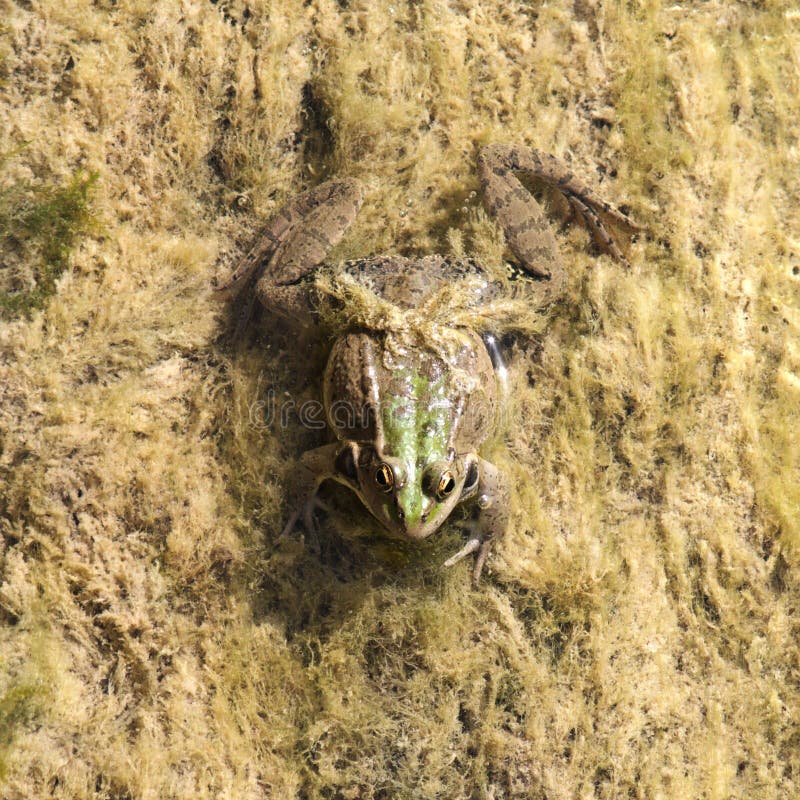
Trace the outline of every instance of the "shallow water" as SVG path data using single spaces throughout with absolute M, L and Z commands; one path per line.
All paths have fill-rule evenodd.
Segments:
M 554 2 L 499 5 L 483 1 L 254 3 L 0 2 L 0 186 L 68 186 L 74 175 L 98 172 L 92 205 L 99 227 L 82 232 L 44 309 L 0 323 L 0 781 L 2 797 L 213 798 L 789 797 L 797 795 L 799 457 L 794 439 L 800 405 L 798 206 L 799 18 L 789 5 Z M 628 208 L 646 230 L 628 247 L 629 268 L 599 254 L 555 198 L 545 195 L 570 277 L 567 299 L 529 334 L 509 339 L 510 425 L 483 453 L 514 476 L 513 520 L 477 591 L 469 589 L 468 563 L 443 573 L 438 566 L 462 534 L 451 528 L 424 547 L 401 547 L 384 538 L 347 492 L 329 488 L 317 541 L 277 540 L 300 452 L 323 441 L 324 431 L 260 417 L 268 393 L 299 406 L 316 395 L 325 346 L 296 338 L 261 315 L 237 345 L 226 339 L 227 311 L 211 291 L 287 197 L 333 174 L 361 178 L 369 199 L 333 260 L 387 252 L 468 254 L 503 271 L 503 236 L 480 208 L 474 162 L 478 147 L 490 141 L 522 142 L 562 157 L 609 201 Z M 34 276 L 37 267 L 2 230 L 5 263 Z

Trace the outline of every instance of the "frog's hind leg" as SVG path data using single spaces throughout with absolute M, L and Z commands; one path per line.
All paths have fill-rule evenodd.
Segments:
M 510 247 L 527 271 L 536 276 L 550 279 L 542 288 L 544 302 L 555 299 L 563 292 L 566 282 L 566 275 L 556 242 L 540 206 L 513 173 L 523 173 L 544 181 L 561 192 L 585 221 L 601 247 L 613 256 L 624 260 L 616 243 L 608 231 L 605 222 L 634 231 L 639 228 L 627 216 L 599 198 L 593 190 L 577 180 L 566 164 L 552 156 L 526 147 L 496 144 L 482 148 L 478 158 L 479 176 L 483 187 L 486 208 L 502 227 Z
M 325 259 L 330 250 L 338 243 L 355 218 L 363 202 L 363 186 L 353 178 L 326 182 L 292 199 L 276 215 L 260 235 L 256 243 L 220 290 L 238 289 L 243 302 L 236 330 L 241 330 L 248 321 L 256 296 L 267 309 L 296 318 L 301 325 L 305 320 L 301 316 L 307 312 L 307 305 L 304 301 L 305 290 L 296 285 Z
M 609 232 L 595 206 L 587 204 L 583 199 L 574 195 L 567 195 L 567 199 L 573 209 L 580 217 L 591 233 L 596 243 L 601 249 L 626 266 L 630 266 L 612 235 Z M 613 209 L 617 214 L 621 213 Z

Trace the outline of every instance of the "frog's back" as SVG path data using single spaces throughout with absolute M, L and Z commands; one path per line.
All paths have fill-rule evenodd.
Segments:
M 339 439 L 376 444 L 385 455 L 403 456 L 406 449 L 415 450 L 430 460 L 435 449 L 442 457 L 452 448 L 456 453 L 467 452 L 478 447 L 493 429 L 497 408 L 497 383 L 490 357 L 480 337 L 472 331 L 460 331 L 463 343 L 452 359 L 446 361 L 432 349 L 413 348 L 401 355 L 387 352 L 381 336 L 365 332 L 351 332 L 337 340 L 330 355 L 324 379 L 324 394 L 331 427 Z
M 469 258 L 456 259 L 440 255 L 435 255 L 413 258 L 396 255 L 386 255 L 345 262 L 341 268 L 357 280 L 364 283 L 382 298 L 404 309 L 414 308 L 445 286 L 469 278 L 477 279 L 483 282 L 483 288 L 478 290 L 482 298 L 487 299 L 497 291 L 496 285 L 491 282 L 484 269 L 476 260 Z

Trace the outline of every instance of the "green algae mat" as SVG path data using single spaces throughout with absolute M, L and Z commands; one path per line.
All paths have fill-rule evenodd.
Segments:
M 178 1 L 0 0 L 0 798 L 26 798 L 289 798 L 780 799 L 800 796 L 800 109 L 800 15 L 794 3 L 438 0 Z M 521 143 L 554 154 L 645 228 L 626 248 L 629 266 L 602 255 L 554 195 L 543 194 L 569 274 L 567 298 L 506 343 L 510 363 L 507 423 L 486 454 L 512 476 L 511 523 L 473 591 L 467 562 L 440 570 L 460 533 L 447 529 L 422 548 L 403 548 L 386 539 L 345 490 L 327 489 L 317 537 L 279 539 L 300 452 L 320 443 L 320 432 L 298 423 L 297 407 L 317 397 L 323 350 L 316 341 L 297 341 L 263 313 L 235 340 L 229 310 L 214 289 L 286 199 L 333 176 L 356 177 L 367 187 L 367 202 L 334 257 L 387 253 L 471 255 L 500 268 L 509 257 L 501 233 L 481 208 L 474 159 L 491 142 Z

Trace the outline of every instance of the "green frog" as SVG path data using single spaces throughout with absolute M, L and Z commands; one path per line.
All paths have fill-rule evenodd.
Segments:
M 507 527 L 510 488 L 505 474 L 479 454 L 496 421 L 506 371 L 493 337 L 473 330 L 464 309 L 491 313 L 507 292 L 507 281 L 497 280 L 475 259 L 434 255 L 416 258 L 388 255 L 348 261 L 333 269 L 323 262 L 354 220 L 364 200 L 364 189 L 356 179 L 330 180 L 290 200 L 272 220 L 222 289 L 240 289 L 245 321 L 254 300 L 297 327 L 321 330 L 320 321 L 331 307 L 339 308 L 366 293 L 376 301 L 381 313 L 351 316 L 352 324 L 333 341 L 323 379 L 323 401 L 333 441 L 301 456 L 294 507 L 281 535 L 287 535 L 299 522 L 311 532 L 318 488 L 328 478 L 350 488 L 376 520 L 393 535 L 406 540 L 423 540 L 438 530 L 459 504 L 470 503 L 467 542 L 444 565 L 449 567 L 470 554 L 476 553 L 472 576 L 477 585 L 491 545 Z M 630 218 L 599 198 L 557 158 L 526 147 L 496 144 L 481 149 L 477 164 L 486 210 L 498 223 L 525 276 L 513 284 L 528 310 L 546 307 L 562 295 L 567 277 L 553 234 L 537 201 L 515 175 L 525 174 L 549 184 L 563 194 L 604 251 L 625 262 L 608 226 L 637 229 Z M 442 315 L 449 297 L 460 306 Z

